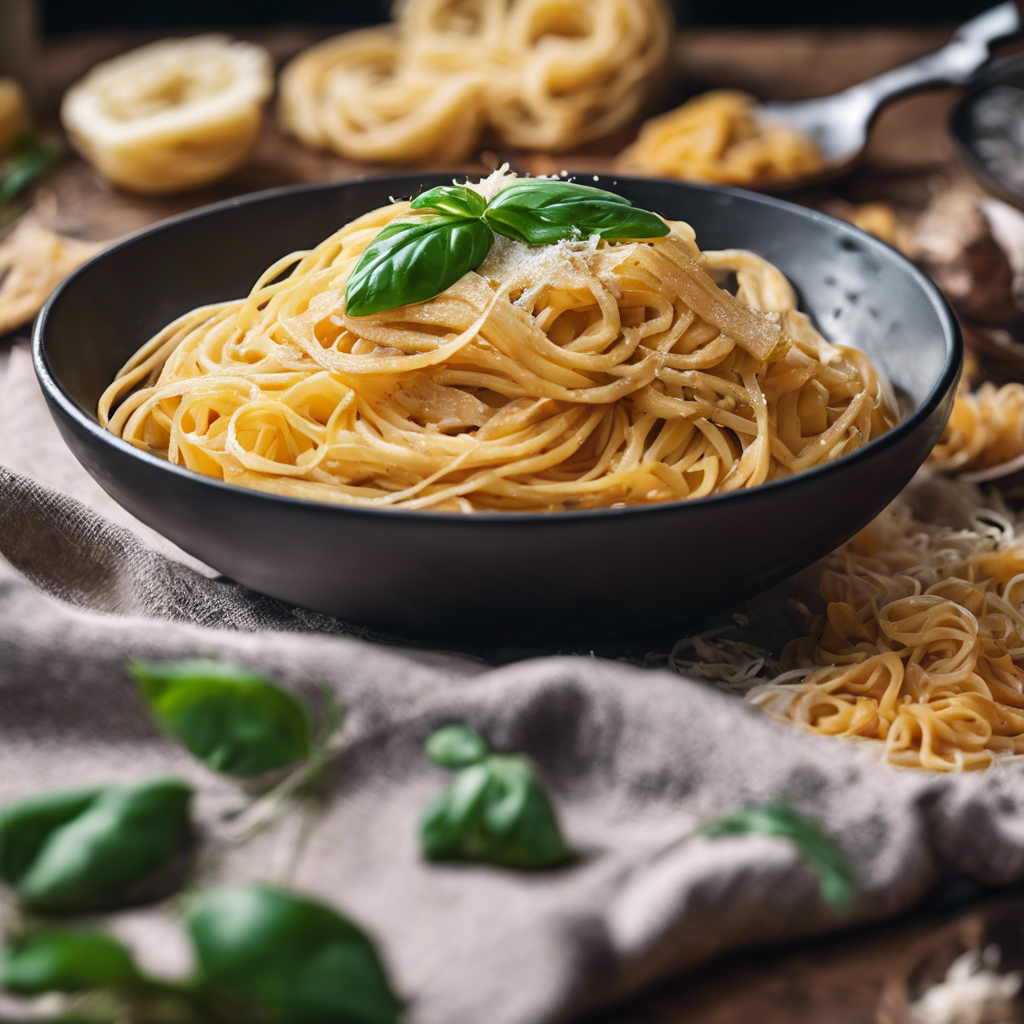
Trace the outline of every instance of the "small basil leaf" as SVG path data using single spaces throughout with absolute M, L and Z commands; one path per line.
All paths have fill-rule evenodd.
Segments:
M 276 889 L 251 885 L 233 885 L 201 893 L 190 901 L 185 918 L 202 976 L 212 985 L 251 1001 L 254 1006 L 283 1024 L 395 1024 L 401 1009 L 372 943 L 356 925 L 330 908 Z
M 19 875 L 7 879 L 21 898 L 38 909 L 57 911 L 87 910 L 113 906 L 141 895 L 139 887 L 166 866 L 186 848 L 190 835 L 189 804 L 193 790 L 178 779 L 158 779 L 134 786 L 110 786 L 99 791 L 75 816 L 52 828 L 38 846 L 31 862 Z M 12 822 L 25 821 L 24 803 L 5 809 Z
M 445 214 L 393 222 L 385 227 L 361 255 L 348 280 L 345 292 L 346 314 L 353 316 L 365 316 L 434 298 L 483 262 L 493 243 L 493 233 L 482 221 Z
M 668 225 L 655 214 L 633 207 L 628 200 L 603 190 L 568 182 L 531 180 L 515 184 L 502 191 L 489 203 L 484 216 L 487 223 L 498 233 L 528 244 L 553 244 L 565 239 L 582 239 L 595 234 L 605 239 L 642 238 L 662 237 L 670 232 Z
M 479 218 L 483 214 L 487 204 L 482 195 L 466 186 L 453 185 L 449 186 L 440 186 L 423 193 L 411 202 L 412 209 L 430 208 L 449 214 L 471 218 Z
M 288 765 L 309 756 L 313 745 L 312 717 L 305 703 L 258 675 L 217 661 L 133 662 L 128 664 L 152 713 L 163 729 L 215 771 L 236 776 L 252 776 Z
M 572 859 L 572 852 L 564 842 L 554 810 L 530 763 L 524 757 L 491 755 L 481 762 L 461 769 L 450 787 L 432 800 L 425 809 L 420 825 L 420 839 L 423 855 L 429 860 L 468 860 L 526 869 L 556 866 Z
M 62 929 L 34 934 L 10 944 L 0 952 L 0 988 L 23 995 L 38 995 L 50 992 L 74 992 L 132 984 L 139 980 L 139 975 L 131 956 L 125 947 L 112 937 L 98 931 Z
M 481 761 L 489 754 L 489 748 L 486 742 L 479 734 L 464 726 L 452 725 L 437 730 L 428 739 L 425 746 L 426 753 L 433 762 L 442 767 L 452 769 L 458 769 Z
M 797 813 L 784 802 L 779 801 L 738 811 L 702 828 L 700 832 L 709 837 L 758 833 L 790 840 L 818 873 L 823 897 L 830 903 L 840 909 L 850 904 L 854 895 L 854 875 L 850 864 L 844 853 L 827 838 L 817 821 Z

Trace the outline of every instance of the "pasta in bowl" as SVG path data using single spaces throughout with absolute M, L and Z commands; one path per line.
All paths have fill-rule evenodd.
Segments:
M 839 458 L 896 423 L 896 401 L 864 353 L 830 345 L 798 309 L 794 290 L 779 269 L 755 253 L 739 249 L 701 252 L 686 222 L 664 222 L 594 188 L 497 172 L 477 186 L 455 186 L 369 211 L 315 246 L 273 263 L 246 298 L 191 311 L 161 331 L 126 364 L 99 401 L 99 422 L 137 447 L 227 482 L 287 496 L 351 504 L 470 512 L 492 510 L 550 512 L 573 508 L 605 508 L 693 498 L 750 487 Z M 353 316 L 358 290 L 402 274 L 412 258 L 397 244 L 448 246 L 439 256 L 456 260 L 477 228 L 487 249 L 482 261 L 425 302 L 395 296 L 396 307 Z M 550 209 L 565 223 L 541 222 L 542 237 L 565 235 L 550 245 L 523 240 Z M 472 204 L 483 214 L 452 221 L 453 203 Z M 598 222 L 586 227 L 595 204 L 603 204 Z M 734 282 L 735 294 L 715 282 Z
M 123 505 L 211 566 L 261 592 L 406 635 L 541 638 L 636 632 L 712 610 L 794 571 L 840 543 L 886 505 L 927 455 L 948 415 L 959 364 L 959 335 L 941 296 L 906 260 L 848 225 L 776 200 L 713 187 L 623 179 L 592 183 L 612 200 L 588 198 L 602 231 L 544 243 L 529 222 L 542 201 L 470 189 L 486 207 L 458 248 L 450 282 L 416 280 L 420 295 L 370 286 L 360 265 L 402 234 L 476 206 L 445 177 L 409 177 L 285 190 L 209 208 L 143 232 L 88 264 L 54 296 L 36 327 L 36 365 L 54 416 L 78 457 Z M 884 379 L 906 394 L 909 413 L 897 423 Z M 540 293 L 521 277 L 535 259 L 547 267 Z M 389 196 L 421 196 L 434 195 L 416 208 L 390 203 Z

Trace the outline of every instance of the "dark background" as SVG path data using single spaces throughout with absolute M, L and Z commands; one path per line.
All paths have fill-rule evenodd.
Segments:
M 387 20 L 390 0 L 336 0 L 331 4 L 318 0 L 43 0 L 41 7 L 44 32 L 50 33 L 107 28 L 173 28 L 306 22 L 329 25 L 367 24 Z M 961 21 L 994 5 L 995 0 L 822 0 L 816 3 L 803 2 L 787 3 L 776 0 L 729 0 L 725 4 L 706 0 L 674 0 L 680 23 L 748 25 L 821 24 L 905 24 Z

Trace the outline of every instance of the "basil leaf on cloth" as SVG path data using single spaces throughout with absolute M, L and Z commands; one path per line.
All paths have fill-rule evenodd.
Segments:
M 433 188 L 421 194 L 411 202 L 412 209 L 430 208 L 449 214 L 471 218 L 480 218 L 486 209 L 487 204 L 482 195 L 469 187 L 460 185 L 452 185 Z
M 193 941 L 198 966 L 205 982 L 230 994 L 245 998 L 281 1024 L 395 1024 L 401 1008 L 374 947 L 361 928 L 330 908 L 279 890 L 255 885 L 231 885 L 201 893 L 190 900 L 184 920 Z
M 0 810 L 0 868 L 3 878 L 25 902 L 40 910 L 65 911 L 107 908 L 143 896 L 139 889 L 187 847 L 190 837 L 189 805 L 193 791 L 185 782 L 171 778 L 162 778 L 135 785 L 111 786 L 95 790 L 47 795 L 21 800 Z
M 484 759 L 490 753 L 486 741 L 478 734 L 465 726 L 453 725 L 436 730 L 428 739 L 425 746 L 426 753 L 433 762 L 441 767 L 452 769 L 462 768 L 476 763 Z
M 149 662 L 133 660 L 128 665 L 150 710 L 162 728 L 214 771 L 235 776 L 253 776 L 291 764 L 309 756 L 314 744 L 311 712 L 303 701 L 255 673 L 225 663 L 200 660 Z
M 854 898 L 854 875 L 850 864 L 844 853 L 825 835 L 817 821 L 794 811 L 787 803 L 775 802 L 764 805 L 749 807 L 722 818 L 702 828 L 701 833 L 709 838 L 756 833 L 790 840 L 818 873 L 823 898 L 837 908 L 847 907 Z
M 426 747 L 430 758 L 443 766 L 459 769 L 454 783 L 428 803 L 420 822 L 420 839 L 423 856 L 430 860 L 460 860 L 484 862 L 511 868 L 529 869 L 553 867 L 569 861 L 574 856 L 562 837 L 556 814 L 530 762 L 524 756 L 487 754 L 485 741 L 469 730 L 455 731 L 458 727 L 448 727 L 431 736 Z M 485 756 L 469 761 L 474 752 L 472 737 L 484 746 Z
M 434 298 L 483 262 L 493 243 L 493 232 L 481 220 L 446 214 L 395 221 L 385 226 L 361 255 L 350 275 L 345 290 L 345 312 L 351 316 L 365 316 Z
M 605 239 L 640 239 L 666 236 L 671 230 L 658 215 L 633 207 L 628 200 L 607 191 L 565 181 L 525 180 L 501 191 L 491 200 L 484 215 L 487 223 L 498 233 L 528 244 L 554 244 L 561 240 L 584 239 L 595 234 Z
M 36 995 L 52 992 L 74 992 L 132 984 L 140 980 L 139 973 L 128 950 L 117 940 L 101 932 L 81 929 L 56 929 L 28 935 L 10 943 L 0 951 L 0 988 L 23 995 Z

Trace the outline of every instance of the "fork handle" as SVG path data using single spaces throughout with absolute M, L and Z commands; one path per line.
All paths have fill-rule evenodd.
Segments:
M 1020 4 L 1008 0 L 961 25 L 948 44 L 939 50 L 851 87 L 845 93 L 873 111 L 892 99 L 915 90 L 936 85 L 963 85 L 987 62 L 993 45 L 1024 30 L 1024 19 L 1021 12 L 1024 7 L 1024 0 Z

